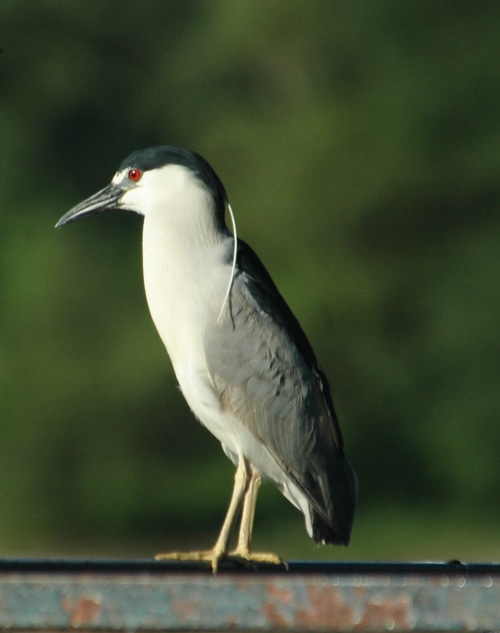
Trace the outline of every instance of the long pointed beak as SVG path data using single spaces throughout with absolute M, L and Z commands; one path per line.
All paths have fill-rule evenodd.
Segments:
M 125 191 L 121 188 L 111 183 L 93 195 L 76 205 L 61 217 L 54 227 L 58 228 L 68 223 L 86 216 L 104 211 L 108 209 L 117 208 L 120 199 Z

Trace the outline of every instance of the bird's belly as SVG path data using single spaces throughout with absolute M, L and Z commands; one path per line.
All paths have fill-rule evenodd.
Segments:
M 206 371 L 199 367 L 184 363 L 174 363 L 174 370 L 183 395 L 192 411 L 201 423 L 222 443 L 234 451 L 233 429 L 224 418 L 220 401 L 211 384 Z
M 306 529 L 311 536 L 312 532 L 309 504 L 304 494 L 290 478 L 259 439 L 250 430 L 245 424 L 230 412 L 223 409 L 219 397 L 213 387 L 207 371 L 202 366 L 186 363 L 186 355 L 183 362 L 174 364 L 174 369 L 183 394 L 190 408 L 202 424 L 220 441 L 227 456 L 237 465 L 239 459 L 243 456 L 267 479 L 275 483 L 287 499 L 303 513 L 306 521 Z
M 282 478 L 282 472 L 274 460 L 251 431 L 237 418 L 229 412 L 224 410 L 218 396 L 211 383 L 207 372 L 199 368 L 189 367 L 185 364 L 179 362 L 174 368 L 183 394 L 192 411 L 200 421 L 222 444 L 226 453 L 236 462 L 239 456 L 243 455 L 265 476 L 277 482 Z
M 184 309 L 174 312 L 169 305 L 162 303 L 157 305 L 156 300 L 158 293 L 147 293 L 151 315 L 172 363 L 176 377 L 184 397 L 192 411 L 202 424 L 229 450 L 234 451 L 236 446 L 233 440 L 233 431 L 224 419 L 223 413 L 219 397 L 213 387 L 207 367 L 202 338 L 203 334 L 202 324 L 208 321 L 215 321 L 217 304 L 209 309 L 202 300 L 190 309 Z M 177 307 L 182 306 L 182 302 L 178 298 Z

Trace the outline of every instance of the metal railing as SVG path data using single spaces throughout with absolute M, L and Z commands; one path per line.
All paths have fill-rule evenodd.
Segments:
M 308 631 L 323 630 L 354 631 L 449 631 L 453 630 L 500 631 L 500 564 L 424 563 L 350 563 L 290 562 L 288 570 L 260 564 L 257 569 L 243 569 L 224 563 L 216 575 L 200 564 L 128 560 L 0 560 L 0 626 L 4 628 L 30 630 L 74 629 L 119 631 L 200 630 Z

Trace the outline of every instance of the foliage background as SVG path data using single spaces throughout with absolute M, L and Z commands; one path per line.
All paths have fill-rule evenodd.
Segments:
M 242 236 L 256 248 L 305 328 L 332 383 L 348 449 L 360 479 L 359 511 L 350 549 L 315 548 L 305 533 L 301 516 L 270 485 L 263 488 L 258 508 L 255 544 L 294 558 L 492 560 L 500 558 L 499 331 L 500 3 L 484 1 L 372 0 L 143 0 L 139 3 L 107 0 L 81 2 L 1 0 L 0 7 L 0 269 L 0 465 L 0 551 L 6 555 L 50 554 L 148 556 L 159 550 L 212 544 L 228 501 L 233 469 L 215 440 L 193 419 L 178 390 L 167 358 L 147 312 L 141 281 L 140 218 L 108 213 L 56 232 L 52 225 L 71 206 L 107 183 L 123 158 L 137 148 L 166 143 L 188 146 L 207 156 L 226 184 Z

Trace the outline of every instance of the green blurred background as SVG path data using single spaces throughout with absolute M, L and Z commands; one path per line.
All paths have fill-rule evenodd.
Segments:
M 124 157 L 137 148 L 160 144 L 185 145 L 205 155 L 225 182 L 241 235 L 260 255 L 304 327 L 331 382 L 349 454 L 360 478 L 359 509 L 350 548 L 316 548 L 305 532 L 301 515 L 270 485 L 263 486 L 256 521 L 254 547 L 273 549 L 288 558 L 490 560 L 500 558 L 499 314 L 500 310 L 500 2 L 447 0 L 162 0 L 91 0 L 86 2 L 1 0 L 0 9 L 0 290 L 0 555 L 150 556 L 158 550 L 212 545 L 220 525 L 232 486 L 233 468 L 214 439 L 193 419 L 178 389 L 167 357 L 149 317 L 142 287 L 140 217 L 110 213 L 55 231 L 54 222 L 73 205 L 107 183 Z

